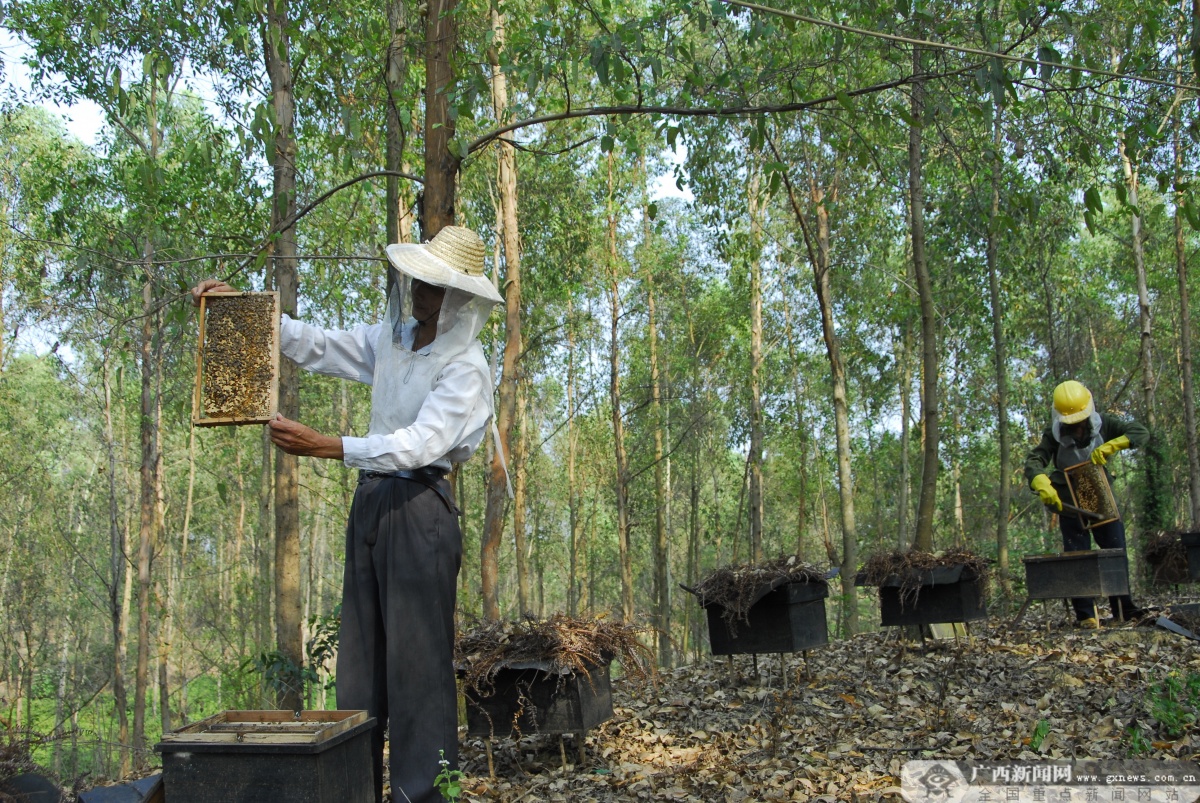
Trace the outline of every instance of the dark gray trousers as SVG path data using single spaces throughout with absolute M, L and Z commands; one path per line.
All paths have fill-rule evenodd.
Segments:
M 443 749 L 452 769 L 457 767 L 457 701 L 453 657 L 456 582 L 462 555 L 462 538 L 458 520 L 434 490 L 416 481 L 395 477 L 369 478 L 357 486 L 348 524 L 336 684 L 338 709 L 364 709 L 378 721 L 372 739 L 377 802 L 382 799 L 382 753 L 385 727 L 389 729 L 392 799 L 400 803 L 431 803 L 442 799 L 432 784 L 440 769 L 438 752 Z

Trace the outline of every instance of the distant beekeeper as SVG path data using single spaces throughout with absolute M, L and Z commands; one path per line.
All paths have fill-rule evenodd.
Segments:
M 347 331 L 325 330 L 282 316 L 281 352 L 308 370 L 372 385 L 371 418 L 367 437 L 328 436 L 281 416 L 269 422 L 271 440 L 286 453 L 341 460 L 360 473 L 349 517 L 336 680 L 338 709 L 364 709 L 379 722 L 372 736 L 377 801 L 382 799 L 382 752 L 385 727 L 389 728 L 392 800 L 426 803 L 442 799 L 432 784 L 440 769 L 439 750 L 457 768 L 457 697 L 452 664 L 457 577 L 462 557 L 462 538 L 452 488 L 446 477 L 452 463 L 466 461 L 484 439 L 493 410 L 491 373 L 478 338 L 494 304 L 503 300 L 484 273 L 484 243 L 472 230 L 449 225 L 426 244 L 392 244 L 386 250 L 394 280 L 385 321 Z M 224 282 L 209 279 L 192 290 L 196 304 L 201 293 L 231 290 Z
M 1097 412 L 1090 391 L 1078 381 L 1067 380 L 1054 389 L 1051 426 L 1044 430 L 1040 442 L 1027 456 L 1024 473 L 1032 489 L 1038 493 L 1043 503 L 1062 513 L 1062 496 L 1070 496 L 1063 469 L 1088 461 L 1103 467 L 1111 483 L 1107 462 L 1114 454 L 1127 448 L 1143 446 L 1149 440 L 1149 431 L 1141 424 Z M 1087 550 L 1091 548 L 1089 533 L 1076 514 L 1059 515 L 1064 551 Z M 1124 522 L 1117 520 L 1091 529 L 1090 533 L 1100 549 L 1126 548 Z M 1094 599 L 1073 597 L 1072 602 L 1079 626 L 1096 629 L 1099 625 Z M 1117 622 L 1144 615 L 1128 595 L 1110 597 L 1111 615 Z M 1047 468 L 1052 462 L 1054 470 L 1047 475 Z

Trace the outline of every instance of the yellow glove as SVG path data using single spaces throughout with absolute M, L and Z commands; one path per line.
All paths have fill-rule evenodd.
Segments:
M 1131 444 L 1127 436 L 1122 435 L 1117 438 L 1107 441 L 1095 449 L 1091 454 L 1091 462 L 1096 465 L 1104 466 L 1107 462 L 1107 459 L 1117 452 L 1129 448 Z
M 1062 508 L 1062 502 L 1057 492 L 1054 488 L 1049 477 L 1045 474 L 1039 474 L 1034 477 L 1030 484 L 1031 488 L 1038 493 L 1044 505 L 1052 507 L 1061 512 Z

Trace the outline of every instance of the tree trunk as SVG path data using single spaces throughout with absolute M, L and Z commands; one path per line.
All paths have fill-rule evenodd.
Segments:
M 898 479 L 897 508 L 897 549 L 904 550 L 909 546 L 910 541 L 908 537 L 911 477 L 910 453 L 911 433 L 911 389 L 912 379 L 910 357 L 912 352 L 910 323 L 906 321 L 901 325 L 899 335 L 896 342 L 897 380 L 900 405 L 900 474 Z
M 842 619 L 846 636 L 858 633 L 857 597 L 854 576 L 857 571 L 857 535 L 852 467 L 852 450 L 849 433 L 849 418 L 844 364 L 834 322 L 830 280 L 830 232 L 825 190 L 814 181 L 810 182 L 810 197 L 815 206 L 818 229 L 814 238 L 790 180 L 784 179 L 794 214 L 801 229 L 814 274 L 814 289 L 820 312 L 823 338 L 829 359 L 833 392 L 839 490 L 843 529 L 843 552 L 840 564 L 840 575 L 843 594 Z M 836 558 L 826 525 L 824 540 L 831 561 Z M 831 192 L 832 200 L 836 201 L 836 187 Z M 824 513 L 824 492 L 822 487 L 822 504 Z
M 270 545 L 273 544 L 272 517 L 273 483 L 273 462 L 274 449 L 268 428 L 264 426 L 260 438 L 261 458 L 259 464 L 257 541 L 255 554 L 258 583 L 265 588 L 256 588 L 256 626 L 255 638 L 257 647 L 267 651 L 271 640 L 272 624 L 273 577 Z M 280 360 L 281 368 L 285 360 Z
M 962 494 L 962 454 L 958 445 L 962 443 L 961 414 L 962 393 L 955 392 L 950 400 L 952 407 L 951 422 L 953 437 L 952 446 L 950 450 L 955 529 L 954 534 L 954 544 L 958 546 L 966 546 L 966 537 L 965 518 Z M 955 388 L 961 387 L 957 383 L 964 380 L 959 368 L 959 350 L 956 349 L 954 357 L 954 368 Z
M 998 570 L 1002 587 L 1006 593 L 1010 590 L 1008 526 L 1011 492 L 1011 444 L 1008 416 L 1008 391 L 1006 346 L 1004 336 L 1004 310 L 1000 284 L 998 259 L 1000 190 L 1002 163 L 1002 109 L 996 106 L 993 129 L 993 157 L 991 183 L 991 203 L 989 209 L 986 250 L 986 259 L 989 281 L 989 295 L 992 321 L 993 363 L 995 372 L 997 428 L 1000 455 L 998 495 L 997 499 L 996 534 Z
M 575 418 L 576 368 L 575 331 L 572 299 L 568 299 L 567 316 L 568 369 L 566 395 L 567 407 L 568 446 L 567 467 L 569 522 L 569 558 L 567 596 L 567 610 L 570 617 L 578 616 L 580 592 L 578 581 L 579 549 L 582 538 L 583 521 L 577 473 L 578 433 Z
M 1176 189 L 1174 219 L 1176 270 L 1179 290 L 1180 318 L 1179 345 L 1183 392 L 1182 402 L 1186 445 L 1189 469 L 1189 491 L 1192 529 L 1200 525 L 1200 451 L 1197 441 L 1194 386 L 1193 382 L 1187 259 L 1181 208 L 1185 199 L 1182 184 L 1186 180 L 1183 173 L 1181 127 L 1178 113 L 1174 118 L 1173 145 Z
M 186 564 L 190 535 L 190 526 L 194 509 L 194 488 L 196 461 L 195 438 L 195 427 L 190 427 L 189 431 L 188 444 L 188 477 L 182 529 L 180 536 L 175 587 L 178 591 L 173 599 L 178 607 L 176 617 L 183 621 L 186 611 L 186 599 L 183 590 L 187 577 Z M 180 703 L 178 709 L 180 724 L 187 724 L 187 704 L 183 649 L 179 649 L 178 654 L 177 669 L 181 684 Z M 239 465 L 239 485 L 242 479 Z
M 762 310 L 763 304 L 761 252 L 762 248 L 763 200 L 760 196 L 761 174 L 756 164 L 752 166 L 747 196 L 750 237 L 749 267 L 750 273 L 750 419 L 749 500 L 750 561 L 759 565 L 763 560 L 763 528 L 764 510 L 763 487 L 763 414 L 762 407 L 763 331 Z
M 653 263 L 643 266 L 646 278 L 648 321 L 647 339 L 649 343 L 651 407 L 655 476 L 654 588 L 656 608 L 655 625 L 658 632 L 658 665 L 668 668 L 672 667 L 670 607 L 671 602 L 669 561 L 670 555 L 667 519 L 669 496 L 666 470 L 667 466 L 664 442 L 664 415 L 661 402 L 661 378 L 658 360 L 656 306 Z M 648 210 L 643 210 L 644 230 L 644 252 L 651 261 L 649 238 L 650 231 Z
M 505 491 L 508 485 L 504 469 L 506 463 L 511 473 L 519 470 L 513 459 L 512 438 L 516 414 L 518 372 L 522 345 L 520 308 L 521 302 L 521 270 L 515 149 L 508 141 L 501 141 L 497 146 L 497 178 L 505 267 L 505 341 L 496 420 L 501 442 L 501 451 L 493 455 L 488 484 L 484 532 L 481 545 L 481 575 L 484 618 L 494 621 L 500 619 L 498 564 L 505 512 Z M 507 87 L 505 77 L 499 66 L 499 53 L 504 45 L 505 18 L 498 8 L 494 6 L 491 12 L 493 46 L 489 53 L 492 69 L 492 95 L 497 122 L 502 125 L 507 116 Z M 450 4 L 453 0 L 437 0 Z
M 785 323 L 789 361 L 791 366 L 797 437 L 798 459 L 797 463 L 799 487 L 797 510 L 796 551 L 797 560 L 804 561 L 804 537 L 807 527 L 807 501 L 808 485 L 807 447 L 808 435 L 803 408 L 804 400 L 803 386 L 800 371 L 800 359 L 796 349 L 795 337 L 796 329 L 790 307 L 785 296 L 784 305 Z
M 700 480 L 697 467 L 700 459 L 699 442 L 696 438 L 693 450 L 690 473 L 688 545 L 687 552 L 687 579 L 692 583 L 699 581 L 700 507 Z M 684 652 L 686 656 L 688 640 L 690 637 L 694 652 L 698 654 L 702 625 L 698 613 L 694 613 L 695 606 L 688 604 L 685 608 L 684 632 L 685 636 Z
M 102 368 L 102 376 L 104 399 L 104 422 L 108 469 L 110 554 L 107 592 L 113 642 L 113 693 L 118 722 L 119 774 L 124 778 L 130 771 L 128 704 L 126 694 L 124 667 L 126 657 L 124 607 L 122 603 L 122 582 L 126 570 L 125 533 L 120 524 L 120 510 L 117 483 L 117 457 L 112 408 L 112 390 L 110 381 L 108 355 L 106 351 Z
M 421 235 L 423 242 L 432 239 L 442 228 L 455 222 L 456 179 L 461 159 L 448 148 L 455 138 L 456 124 L 449 112 L 449 103 L 445 93 L 453 81 L 453 62 L 457 48 L 457 0 L 431 0 L 427 5 L 425 36 L 425 115 L 424 142 L 425 180 L 421 210 Z
M 527 458 L 526 443 L 526 395 L 528 391 L 523 382 L 517 385 L 517 399 L 515 428 L 517 432 L 516 447 L 513 452 L 514 478 L 513 522 L 518 592 L 518 612 L 523 616 L 532 612 L 526 522 L 526 483 L 527 475 L 525 463 Z
M 150 631 L 150 602 L 152 583 L 152 563 L 157 542 L 157 507 L 161 461 L 158 445 L 158 429 L 161 418 L 155 367 L 158 358 L 156 298 L 149 276 L 143 288 L 143 312 L 140 343 L 141 390 L 140 419 L 141 460 L 139 471 L 139 545 L 137 565 L 138 579 L 138 642 L 135 677 L 133 744 L 136 762 L 139 767 L 145 764 L 145 708 L 149 677 Z M 145 263 L 149 266 L 155 255 L 148 235 L 144 249 Z
M 7 273 L 5 260 L 0 259 L 0 374 L 3 374 L 6 355 L 5 329 L 6 325 L 3 292 L 6 282 Z M 4 198 L 0 198 L 0 219 L 9 220 L 9 208 L 7 194 Z M 8 252 L 8 232 L 0 233 L 0 248 L 4 254 Z
M 833 374 L 839 491 L 842 519 L 843 553 L 840 573 L 845 601 L 845 633 L 850 636 L 858 632 L 857 593 L 853 582 L 858 560 L 857 534 L 852 467 L 852 450 L 849 432 L 849 418 L 845 371 L 833 319 L 832 296 L 829 277 L 830 267 L 830 232 L 828 214 L 824 196 L 814 186 L 817 222 L 817 255 L 819 274 L 816 284 L 822 319 L 822 327 Z M 831 195 L 836 203 L 836 189 Z
M 617 513 L 619 557 L 621 584 L 621 612 L 623 621 L 632 622 L 634 614 L 633 580 L 628 501 L 628 459 L 625 446 L 621 402 L 619 324 L 621 312 L 618 259 L 617 220 L 615 193 L 615 157 L 611 151 L 607 158 L 607 252 L 610 281 L 611 326 L 610 331 L 610 399 L 616 468 L 615 485 Z
M 51 769 L 57 775 L 62 776 L 62 749 L 63 735 L 61 725 L 64 719 L 65 699 L 67 691 L 69 670 L 68 661 L 70 654 L 70 637 L 74 630 L 74 624 L 69 617 L 64 622 L 65 626 L 57 666 L 58 681 L 56 685 L 54 722 L 55 726 L 49 737 L 54 741 L 52 756 Z M 72 559 L 69 581 L 73 587 L 75 580 L 76 559 Z
M 1155 379 L 1152 360 L 1153 356 L 1153 343 L 1151 327 L 1151 311 L 1146 272 L 1141 215 L 1138 211 L 1131 214 L 1131 246 L 1134 259 L 1138 297 L 1140 344 L 1140 364 L 1142 376 L 1142 394 L 1145 422 L 1153 432 L 1155 424 L 1154 402 L 1155 396 Z M 1139 200 L 1139 185 L 1138 172 L 1134 167 L 1127 151 L 1123 137 L 1118 137 L 1118 148 L 1127 189 L 1129 205 L 1138 210 Z
M 301 617 L 299 502 L 299 462 L 297 456 L 279 451 L 275 461 L 275 635 L 279 653 L 297 669 L 304 664 Z M 269 157 L 273 170 L 273 227 L 291 219 L 296 211 L 296 158 L 298 150 L 293 131 L 295 104 L 288 29 L 290 25 L 288 0 L 271 0 L 267 16 L 266 68 L 271 84 L 275 124 L 274 148 Z M 281 311 L 295 317 L 297 306 L 296 242 L 294 226 L 289 225 L 279 233 L 275 246 L 274 270 Z M 280 360 L 278 410 L 285 418 L 299 419 L 298 369 L 294 361 Z M 301 684 L 294 682 L 279 697 L 277 704 L 282 709 L 300 710 L 303 704 Z
M 700 574 L 699 548 L 701 527 L 700 514 L 701 479 L 700 475 L 702 436 L 691 438 L 691 455 L 689 475 L 689 510 L 686 567 L 686 578 L 689 583 L 698 583 Z M 700 345 L 687 294 L 683 293 L 681 299 L 686 316 L 688 337 L 691 350 L 689 363 L 692 392 L 696 394 L 697 402 L 692 405 L 691 416 L 692 429 L 702 414 L 700 404 L 701 398 Z M 693 605 L 685 605 L 683 652 L 686 656 L 689 640 L 693 647 L 693 653 L 698 655 L 702 624 L 697 613 L 693 619 Z
M 174 581 L 173 571 L 168 558 L 165 594 L 161 585 L 157 581 L 155 585 L 156 594 L 160 599 L 163 619 L 160 628 L 158 651 L 157 677 L 158 681 L 160 724 L 162 734 L 172 731 L 172 719 L 169 694 L 170 688 L 169 662 L 173 637 L 173 621 Z
M 408 100 L 402 95 L 407 66 L 405 55 L 407 35 L 407 17 L 405 0 L 386 0 L 386 11 L 389 28 L 389 39 L 386 53 L 385 80 L 388 93 L 386 115 L 386 147 L 385 162 L 387 171 L 398 172 L 403 169 L 403 155 L 407 131 L 401 119 L 400 106 Z M 411 225 L 401 227 L 402 216 L 408 218 L 408 210 L 401 207 L 401 196 L 407 196 L 407 192 L 401 193 L 400 177 L 388 174 L 386 181 L 386 211 L 387 243 L 409 242 L 408 238 L 402 238 L 402 230 L 411 235 Z
M 924 202 L 922 170 L 922 140 L 924 108 L 924 82 L 919 80 L 912 85 L 911 106 L 912 124 L 909 131 L 909 186 L 913 266 L 918 290 L 921 315 L 923 391 L 922 395 L 923 447 L 924 454 L 914 547 L 931 552 L 938 472 L 938 359 L 936 335 L 936 319 L 931 278 L 926 261 L 923 208 Z M 923 73 L 921 49 L 914 46 L 912 57 L 913 73 L 919 75 Z

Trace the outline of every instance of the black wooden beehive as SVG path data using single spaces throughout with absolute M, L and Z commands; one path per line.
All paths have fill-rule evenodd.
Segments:
M 613 717 L 610 663 L 587 667 L 587 673 L 555 674 L 545 662 L 512 663 L 493 674 L 490 694 L 466 694 L 468 734 L 478 736 L 504 736 L 537 733 L 559 734 L 583 732 Z
M 298 719 L 291 711 L 227 711 L 164 736 L 154 749 L 162 755 L 165 799 L 171 803 L 262 803 L 266 801 L 288 801 L 292 803 L 374 803 L 375 795 L 369 734 L 376 721 L 363 711 L 304 711 Z
M 1103 549 L 1099 550 L 1087 550 L 1023 557 L 1026 573 L 1027 598 L 1031 600 L 1088 597 L 1105 597 L 1129 594 L 1127 554 L 1124 549 Z
M 881 626 L 924 625 L 975 621 L 987 618 L 983 581 L 974 571 L 962 565 L 956 565 L 916 571 L 904 575 L 892 574 L 879 585 Z
M 707 613 L 711 648 L 714 655 L 726 655 L 795 652 L 826 645 L 828 641 L 825 600 L 828 595 L 828 585 L 824 582 L 792 582 L 767 591 L 749 608 L 746 618 L 726 618 L 726 608 L 714 602 L 704 606 Z
M 1200 580 L 1200 532 L 1187 532 L 1181 534 L 1181 540 L 1187 552 L 1188 573 L 1191 580 Z

